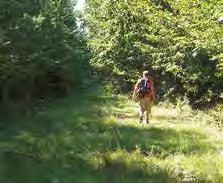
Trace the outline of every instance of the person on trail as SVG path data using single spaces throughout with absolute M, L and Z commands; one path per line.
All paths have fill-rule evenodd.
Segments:
M 143 76 L 137 82 L 134 88 L 133 94 L 132 96 L 132 100 L 136 102 L 139 101 L 140 106 L 139 117 L 139 122 L 141 123 L 143 122 L 143 118 L 145 112 L 146 114 L 146 123 L 149 123 L 149 114 L 151 113 L 151 109 L 152 105 L 155 100 L 155 96 L 153 86 L 153 78 L 150 76 L 148 71 L 143 71 Z

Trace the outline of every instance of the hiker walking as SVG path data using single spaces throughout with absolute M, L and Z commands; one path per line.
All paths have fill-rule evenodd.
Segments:
M 153 78 L 150 76 L 148 71 L 143 71 L 143 76 L 137 82 L 134 88 L 133 94 L 132 96 L 132 100 L 137 102 L 138 100 L 140 105 L 139 118 L 139 122 L 142 123 L 143 121 L 144 113 L 146 113 L 146 123 L 149 123 L 149 114 L 151 113 L 151 109 L 152 105 L 155 100 L 155 98 L 153 86 Z

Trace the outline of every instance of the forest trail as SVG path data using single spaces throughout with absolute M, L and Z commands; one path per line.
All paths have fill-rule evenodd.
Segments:
M 40 0 L 0 0 L 0 155 L 0 183 L 223 183 L 223 106 L 221 102 L 223 98 L 223 46 L 222 42 L 223 34 L 222 8 L 223 0 L 182 0 L 178 1 L 164 0 L 124 0 L 85 0 L 52 0 L 48 1 Z M 137 114 L 138 106 L 126 96 L 141 75 L 143 70 L 147 70 L 154 81 L 154 88 L 159 104 L 153 107 L 150 124 L 139 124 Z M 193 110 L 183 102 L 189 101 L 195 107 L 201 109 L 207 108 L 208 112 Z M 175 98 L 176 106 L 168 103 Z M 160 99 L 166 100 L 161 105 Z M 215 125 L 222 129 L 217 129 Z
M 222 154 L 223 146 L 222 137 L 219 131 L 206 125 L 201 122 L 201 117 L 186 110 L 180 113 L 176 108 L 161 106 L 155 106 L 152 111 L 153 115 L 149 125 L 145 124 L 139 124 L 137 118 L 137 105 L 126 98 L 121 96 L 106 96 L 99 90 L 94 89 L 90 92 L 78 92 L 78 94 L 52 102 L 40 110 L 35 115 L 27 117 L 15 117 L 1 122 L 0 149 L 0 180 L 4 183 L 70 183 L 74 182 L 83 183 L 102 183 L 106 182 L 110 183 L 143 183 L 147 182 L 162 183 L 169 182 L 167 183 L 184 182 L 190 183 L 199 182 L 206 182 L 221 183 L 223 179 L 223 161 Z

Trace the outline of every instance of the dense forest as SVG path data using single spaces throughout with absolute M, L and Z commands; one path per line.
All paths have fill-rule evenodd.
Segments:
M 0 183 L 146 183 L 222 183 L 223 177 L 223 34 L 223 0 L 0 0 Z M 130 100 L 134 85 L 146 69 L 153 78 L 156 99 L 147 124 L 139 123 L 139 103 Z M 84 8 L 76 8 L 79 3 L 84 3 Z
M 88 43 L 92 53 L 92 57 L 91 62 L 96 70 L 109 80 L 112 80 L 119 91 L 129 91 L 132 85 L 138 78 L 141 71 L 147 69 L 155 78 L 158 95 L 162 98 L 170 97 L 173 99 L 183 96 L 189 98 L 191 105 L 197 107 L 209 102 L 218 100 L 223 88 L 223 71 L 222 67 L 223 61 L 223 46 L 222 42 L 223 34 L 223 26 L 218 20 L 222 14 L 223 1 L 215 0 L 210 1 L 196 0 L 183 0 L 179 1 L 165 0 L 148 0 L 115 1 L 109 0 L 88 0 L 85 14 L 88 36 Z M 123 86 L 123 82 L 129 84 Z
M 1 10 L 1 42 L 0 64 L 1 100 L 6 103 L 13 98 L 24 98 L 28 100 L 56 93 L 67 92 L 74 83 L 79 84 L 84 73 L 87 69 L 89 58 L 92 71 L 98 75 L 104 80 L 112 84 L 116 92 L 130 92 L 133 85 L 143 70 L 149 70 L 155 79 L 158 98 L 175 100 L 179 97 L 188 98 L 192 106 L 197 107 L 210 103 L 217 103 L 221 97 L 223 86 L 223 46 L 222 42 L 223 32 L 222 23 L 218 21 L 222 14 L 223 2 L 218 0 L 208 1 L 197 0 L 167 1 L 146 1 L 137 1 L 87 0 L 84 12 L 74 12 L 74 2 L 69 0 L 63 1 L 10 1 L 3 0 L 0 4 Z
M 74 3 L 69 0 L 60 1 L 58 0 L 40 1 L 24 0 L 20 1 L 14 0 L 10 1 L 6 0 L 2 0 L 0 3 L 1 12 L 0 13 L 0 51 L 0 84 L 1 101 L 7 103 L 11 100 L 20 99 L 28 101 L 50 95 L 54 94 L 67 93 L 72 85 L 80 83 L 83 75 L 83 69 L 86 65 L 88 54 L 87 52 L 84 38 L 78 29 L 74 12 Z

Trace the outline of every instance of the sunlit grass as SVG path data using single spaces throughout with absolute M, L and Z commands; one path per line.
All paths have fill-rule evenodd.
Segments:
M 115 182 L 142 183 L 147 182 L 162 183 L 166 182 L 170 183 L 181 182 L 206 182 L 221 183 L 223 166 L 222 152 L 223 146 L 222 139 L 217 130 L 208 127 L 203 124 L 199 117 L 194 115 L 189 109 L 183 115 L 179 116 L 177 109 L 170 108 L 162 106 L 153 107 L 151 120 L 149 125 L 138 123 L 137 114 L 137 105 L 131 102 L 125 97 L 106 96 L 99 90 L 92 89 L 90 92 L 80 92 L 71 96 L 50 103 L 31 116 L 25 117 L 10 117 L 5 121 L 1 121 L 2 132 L 0 136 L 0 180 L 4 183 L 38 183 L 43 182 L 58 183 L 62 182 L 67 183 L 75 182 L 82 183 Z

